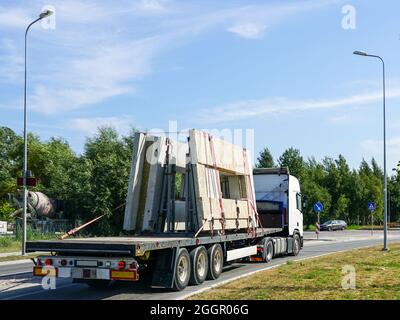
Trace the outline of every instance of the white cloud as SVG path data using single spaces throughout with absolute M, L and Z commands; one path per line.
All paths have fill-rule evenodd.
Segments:
M 121 117 L 100 117 L 82 118 L 78 118 L 72 119 L 68 121 L 68 125 L 71 129 L 86 133 L 87 134 L 92 134 L 96 133 L 99 127 L 105 126 L 109 126 L 113 127 L 121 134 L 128 134 L 133 125 L 133 121 L 131 117 L 127 116 L 123 116 Z
M 391 174 L 392 168 L 396 166 L 400 158 L 400 137 L 395 137 L 393 138 L 387 139 L 386 143 L 387 155 L 387 166 L 388 174 Z M 366 139 L 361 142 L 361 147 L 366 153 L 368 157 L 374 157 L 380 163 L 382 163 L 381 158 L 382 160 L 383 154 L 383 140 L 375 139 Z
M 17 7 L 0 7 L 0 28 L 17 28 L 26 27 L 27 22 L 31 19 L 29 15 L 28 14 L 27 10 Z
M 227 29 L 227 31 L 234 33 L 241 37 L 249 39 L 257 39 L 261 38 L 264 34 L 266 27 L 265 25 L 262 25 L 251 22 L 247 22 L 247 23 L 238 24 L 234 26 Z
M 203 109 L 199 114 L 199 118 L 206 122 L 212 123 L 227 122 L 248 118 L 261 117 L 269 114 L 273 114 L 320 109 L 330 109 L 340 107 L 365 104 L 381 100 L 382 98 L 382 91 L 354 95 L 347 97 L 335 99 L 307 100 L 291 100 L 284 97 L 279 97 L 266 99 L 241 101 L 235 102 L 209 109 Z M 393 90 L 388 90 L 386 94 L 386 98 L 400 98 L 400 88 Z
M 154 59 L 160 53 L 191 40 L 197 35 L 218 27 L 225 29 L 233 25 L 230 31 L 249 38 L 261 37 L 264 29 L 290 15 L 332 3 L 327 1 L 317 5 L 309 1 L 293 4 L 273 5 L 259 5 L 238 7 L 200 14 L 193 14 L 188 6 L 179 7 L 190 11 L 178 10 L 169 1 L 161 0 L 122 1 L 119 6 L 101 1 L 68 1 L 54 0 L 52 4 L 56 10 L 56 30 L 38 30 L 30 36 L 37 37 L 30 49 L 30 103 L 35 111 L 47 114 L 61 113 L 102 102 L 111 97 L 136 92 L 138 80 L 151 73 Z M 14 48 L 0 48 L 0 56 L 5 57 L 0 63 L 0 71 L 4 71 L 6 75 L 3 79 L 17 81 L 22 79 L 21 66 L 23 47 Z M 41 8 L 35 3 L 20 9 L 9 6 L 0 6 L 0 25 L 4 22 L 1 15 L 10 12 L 15 12 L 15 20 L 7 23 L 14 26 L 23 27 L 31 20 L 30 16 Z M 147 36 L 139 37 L 140 32 L 136 33 L 136 28 L 131 32 L 133 18 L 157 14 L 157 25 L 152 19 L 144 26 Z M 159 13 L 177 13 L 176 19 L 162 20 Z M 148 36 L 152 31 L 155 36 Z M 44 50 L 47 56 L 44 61 Z M 46 4 L 44 0 L 40 4 Z

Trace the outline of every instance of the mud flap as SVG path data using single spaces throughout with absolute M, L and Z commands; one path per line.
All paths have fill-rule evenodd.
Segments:
M 155 260 L 155 266 L 152 277 L 152 281 L 151 286 L 160 288 L 172 288 L 174 281 L 174 273 L 176 261 L 177 248 L 172 248 L 174 249 L 170 249 L 162 250 L 158 251 Z

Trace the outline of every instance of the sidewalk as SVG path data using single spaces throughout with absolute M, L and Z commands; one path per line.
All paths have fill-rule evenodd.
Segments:
M 5 257 L 14 256 L 21 255 L 21 253 L 19 250 L 18 252 L 14 252 L 0 253 L 0 258 Z

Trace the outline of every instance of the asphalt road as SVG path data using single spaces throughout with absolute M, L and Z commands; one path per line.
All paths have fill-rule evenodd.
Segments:
M 254 272 L 279 265 L 289 260 L 299 260 L 367 246 L 382 244 L 382 232 L 376 231 L 372 237 L 370 231 L 338 231 L 336 232 L 322 232 L 318 241 L 314 233 L 305 233 L 305 244 L 297 258 L 292 256 L 276 258 L 271 263 L 237 263 L 225 269 L 220 278 L 214 281 L 207 281 L 199 286 L 190 286 L 181 292 L 173 292 L 163 289 L 151 289 L 146 282 L 142 281 L 135 283 L 117 283 L 106 289 L 93 289 L 84 284 L 75 284 L 67 279 L 57 279 L 55 290 L 44 290 L 40 284 L 40 279 L 31 278 L 32 263 L 18 263 L 0 264 L 0 299 L 10 299 L 67 300 L 71 299 L 76 300 L 92 300 L 105 299 L 128 300 L 147 300 L 182 299 L 195 292 L 209 288 L 238 277 Z M 400 241 L 400 231 L 389 231 L 389 241 Z

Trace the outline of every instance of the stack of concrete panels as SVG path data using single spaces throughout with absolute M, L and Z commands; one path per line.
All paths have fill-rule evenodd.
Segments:
M 251 228 L 257 225 L 256 218 L 254 190 L 251 162 L 249 152 L 236 145 L 223 140 L 213 138 L 208 133 L 195 130 L 191 130 L 189 134 L 189 141 L 190 159 L 195 165 L 195 175 L 197 182 L 197 205 L 199 221 L 203 231 L 215 230 L 219 231 L 224 229 L 226 231 L 240 229 Z M 221 188 L 221 176 L 225 177 L 229 186 L 229 195 L 223 195 Z
M 185 174 L 187 164 L 190 163 L 194 176 L 194 185 L 198 224 L 201 232 L 217 231 L 230 231 L 256 227 L 256 215 L 251 160 L 248 152 L 240 147 L 225 141 L 213 138 L 207 133 L 196 130 L 189 130 L 189 143 L 180 143 L 166 138 L 137 133 L 135 139 L 125 214 L 124 225 L 124 230 L 147 231 L 154 231 L 155 223 L 160 215 L 160 204 L 163 181 L 164 167 L 167 161 L 176 165 L 176 171 Z M 184 211 L 185 205 L 180 201 L 176 201 L 175 206 L 176 230 L 184 231 L 186 215 Z M 223 189 L 221 178 L 223 178 L 225 189 Z

